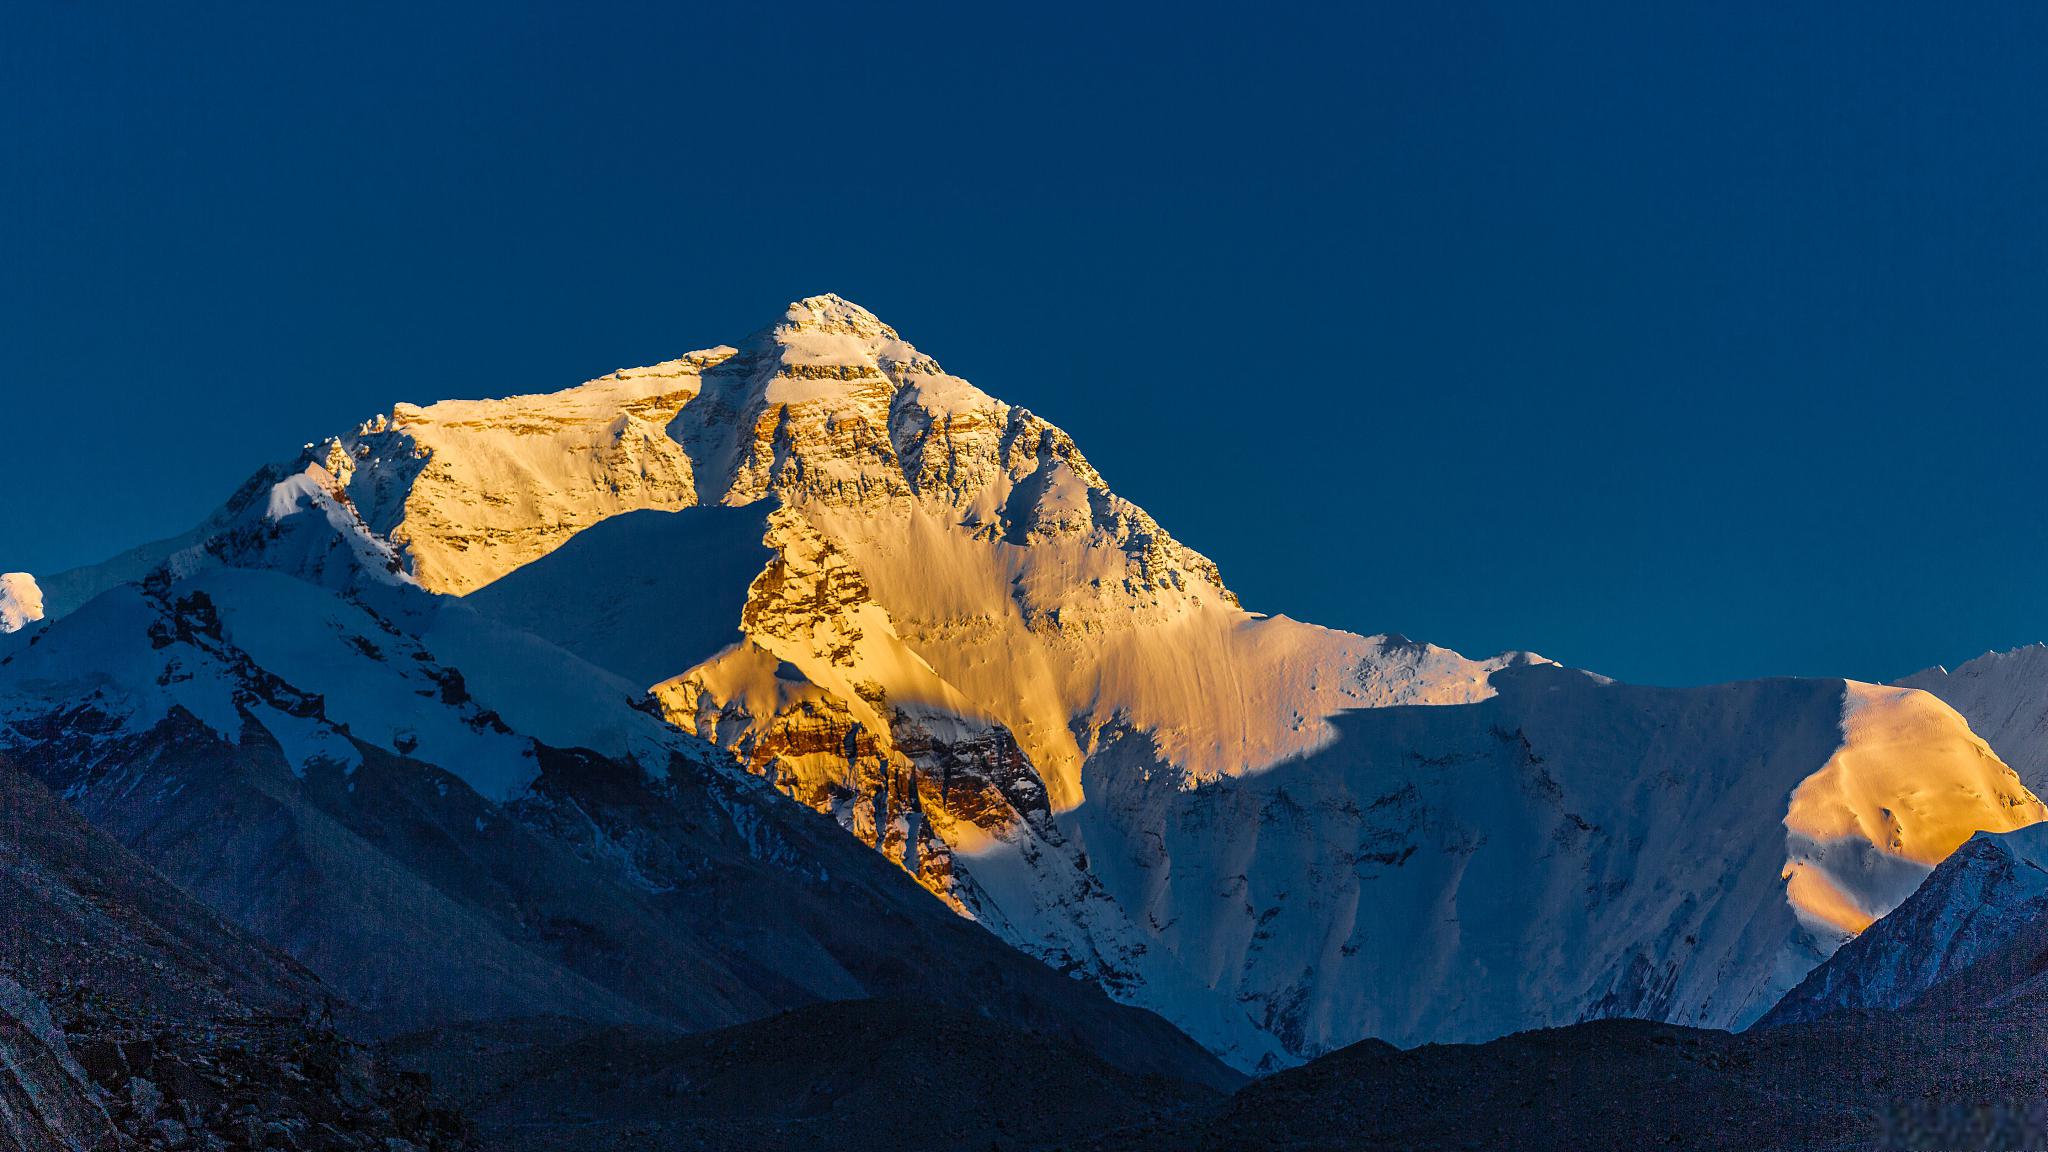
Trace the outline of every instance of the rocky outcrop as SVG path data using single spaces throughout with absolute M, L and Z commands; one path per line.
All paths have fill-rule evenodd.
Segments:
M 120 1135 L 94 1087 L 73 1056 L 64 1034 L 53 1022 L 47 1006 L 9 977 L 0 976 L 0 1148 L 21 1152 L 118 1144 Z
M 0 1148 L 213 1149 L 451 1149 L 465 1145 L 465 1125 L 429 1104 L 425 1080 L 396 1073 L 336 1026 L 348 1010 L 310 972 L 238 931 L 226 918 L 175 888 L 136 856 L 85 822 L 9 762 L 0 765 L 0 956 Z

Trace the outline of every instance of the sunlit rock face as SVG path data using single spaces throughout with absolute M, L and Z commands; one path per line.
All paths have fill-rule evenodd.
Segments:
M 725 348 L 613 376 L 564 393 L 487 401 L 447 401 L 425 408 L 403 404 L 316 450 L 317 459 L 339 481 L 371 530 L 385 537 L 405 555 L 408 570 L 428 589 L 463 594 L 555 549 L 579 530 L 617 513 L 648 508 L 681 508 L 697 504 L 690 460 L 663 431 L 668 420 L 697 391 L 701 370 L 731 352 Z
M 26 572 L 0 573 L 0 633 L 18 632 L 28 625 L 44 618 L 44 607 L 42 593 L 34 577 Z
M 1357 636 L 1245 610 L 1210 562 L 1118 495 L 1061 429 L 950 374 L 863 308 L 826 295 L 799 301 L 753 337 L 547 395 L 398 407 L 253 484 L 252 509 L 279 485 L 346 543 L 320 551 L 274 532 L 204 530 L 66 582 L 67 592 L 147 565 L 266 564 L 336 588 L 354 571 L 452 596 L 500 626 L 539 636 L 631 686 L 638 712 L 721 747 L 792 800 L 826 814 L 952 907 L 1036 957 L 1162 1013 L 1241 1069 L 1278 1067 L 1370 1035 L 1403 1043 L 1474 1039 L 1606 1014 L 1724 1026 L 1752 1021 L 1867 918 L 1882 914 L 1972 828 L 2007 828 L 2039 817 L 2039 806 L 1953 714 L 1914 692 L 1880 699 L 1839 681 L 1783 681 L 1688 690 L 1634 689 L 1516 652 L 1479 660 L 1397 636 Z

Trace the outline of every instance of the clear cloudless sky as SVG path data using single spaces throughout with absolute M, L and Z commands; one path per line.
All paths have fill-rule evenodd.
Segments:
M 2048 6 L 2026 4 L 1076 5 L 1053 4 L 241 5 L 20 1 L 0 12 L 0 568 L 54 571 L 190 526 L 258 465 L 403 401 L 543 390 L 745 335 L 795 297 L 832 290 L 865 304 L 957 373 L 1066 427 L 1116 488 L 1217 561 L 1249 607 L 1362 631 L 1396 630 L 1474 653 L 1524 647 L 1626 679 L 1677 684 L 1777 673 L 1882 678 L 2048 637 L 2048 526 L 2041 509 L 2048 430 Z

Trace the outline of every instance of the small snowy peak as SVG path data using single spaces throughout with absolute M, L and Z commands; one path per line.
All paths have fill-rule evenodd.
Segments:
M 275 571 L 338 591 L 414 583 L 400 557 L 385 538 L 368 529 L 342 483 L 320 460 L 339 464 L 334 444 L 310 447 L 298 470 L 286 473 L 250 502 L 240 515 L 229 519 L 202 545 L 172 555 L 162 571 L 176 579 L 219 565 Z
M 743 352 L 768 358 L 785 368 L 846 366 L 879 369 L 884 362 L 892 365 L 931 364 L 892 327 L 864 308 L 838 296 L 829 294 L 791 302 L 779 322 L 754 334 L 742 347 Z
M 1980 832 L 1971 837 L 1980 852 L 2002 855 L 2008 859 L 2031 870 L 2042 894 L 2048 895 L 2048 821 L 2028 826 L 2009 833 Z
M 777 326 L 777 331 L 808 332 L 854 336 L 863 339 L 898 339 L 898 333 L 867 309 L 836 294 L 829 293 L 796 300 L 787 306 L 783 323 Z
M 16 632 L 43 618 L 44 608 L 42 592 L 33 576 L 25 572 L 0 573 L 0 633 Z
M 1842 683 L 1784 680 L 1676 690 L 1608 684 L 1565 669 L 1534 664 L 1495 676 L 1495 693 L 1467 705 L 1358 708 L 1333 716 L 1334 737 L 1297 759 L 1192 789 L 1159 769 L 1155 733 L 1100 728 L 1086 779 L 1090 802 L 1064 818 L 1112 902 L 1145 918 L 1136 968 L 1149 974 L 1144 1003 L 1213 1038 L 1160 970 L 1176 960 L 1301 1058 L 1371 1035 L 1402 1045 L 1470 1041 L 1599 1016 L 1649 1017 L 1705 1027 L 1741 1027 L 1763 1013 L 1822 956 L 1786 894 L 1786 797 L 1830 762 L 1842 743 Z M 1961 824 L 1996 826 L 2006 808 L 1981 788 Z M 1975 787 L 1966 775 L 1911 783 L 1932 793 Z M 969 862 L 986 887 L 1005 891 L 988 860 Z M 1886 786 L 1880 775 L 1857 770 L 1843 788 Z M 1870 796 L 1874 807 L 1910 808 L 1913 799 Z M 1845 863 L 1857 849 L 1836 844 Z
M 1378 642 L 1377 659 L 1360 659 L 1358 705 L 1379 707 L 1401 705 L 1449 705 L 1473 703 L 1496 695 L 1495 675 L 1503 672 L 1537 666 L 1561 668 L 1556 662 L 1532 652 L 1508 651 L 1483 659 L 1468 658 L 1451 649 L 1424 642 L 1413 641 L 1397 633 L 1367 639 Z
M 1937 864 L 1978 831 L 2007 832 L 2048 820 L 2048 809 L 1970 727 L 1962 716 L 1929 692 L 1846 681 L 1841 718 L 1842 744 L 1828 762 L 1793 791 L 1784 822 L 1787 830 L 1786 896 L 1817 939 L 1846 940 L 1899 905 Z
M 918 377 L 941 377 L 945 375 L 935 360 L 917 350 L 894 329 L 864 308 L 833 294 L 798 300 L 789 305 L 782 321 L 754 335 L 743 348 L 772 367 L 761 376 L 771 384 L 771 399 L 793 402 L 830 395 L 829 387 L 805 391 L 796 381 L 856 380 L 865 374 L 884 376 L 897 384 L 915 382 Z M 990 398 L 969 386 L 968 390 L 981 402 L 992 402 Z M 966 382 L 948 377 L 956 387 Z

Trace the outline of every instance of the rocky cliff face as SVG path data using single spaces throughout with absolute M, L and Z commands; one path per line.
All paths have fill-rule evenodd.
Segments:
M 544 396 L 399 407 L 259 478 L 198 532 L 63 581 L 67 599 L 140 569 L 203 582 L 209 566 L 259 567 L 372 604 L 399 591 L 463 597 L 423 634 L 424 668 L 460 665 L 470 693 L 529 704 L 528 719 L 491 715 L 554 746 L 587 745 L 656 773 L 678 739 L 702 738 L 788 797 L 831 818 L 953 908 L 1050 964 L 1163 1013 L 1243 1069 L 1282 1065 L 1371 1034 L 1406 1041 L 1473 1039 L 1594 1014 L 1634 1014 L 1720 1025 L 1752 1020 L 1834 946 L 1890 907 L 1975 828 L 2012 828 L 2042 817 L 2040 804 L 1949 710 L 1918 694 L 1815 681 L 1677 692 L 1626 688 L 1516 652 L 1481 661 L 1395 636 L 1359 637 L 1244 610 L 1209 561 L 1113 492 L 1063 431 L 950 375 L 865 310 L 830 295 L 800 301 L 753 338 Z M 533 763 L 493 750 L 489 717 L 414 724 L 398 694 L 363 708 L 350 738 L 448 767 L 492 802 L 513 802 L 538 779 Z M 532 653 L 572 654 L 592 701 L 533 706 L 532 678 L 565 674 Z

